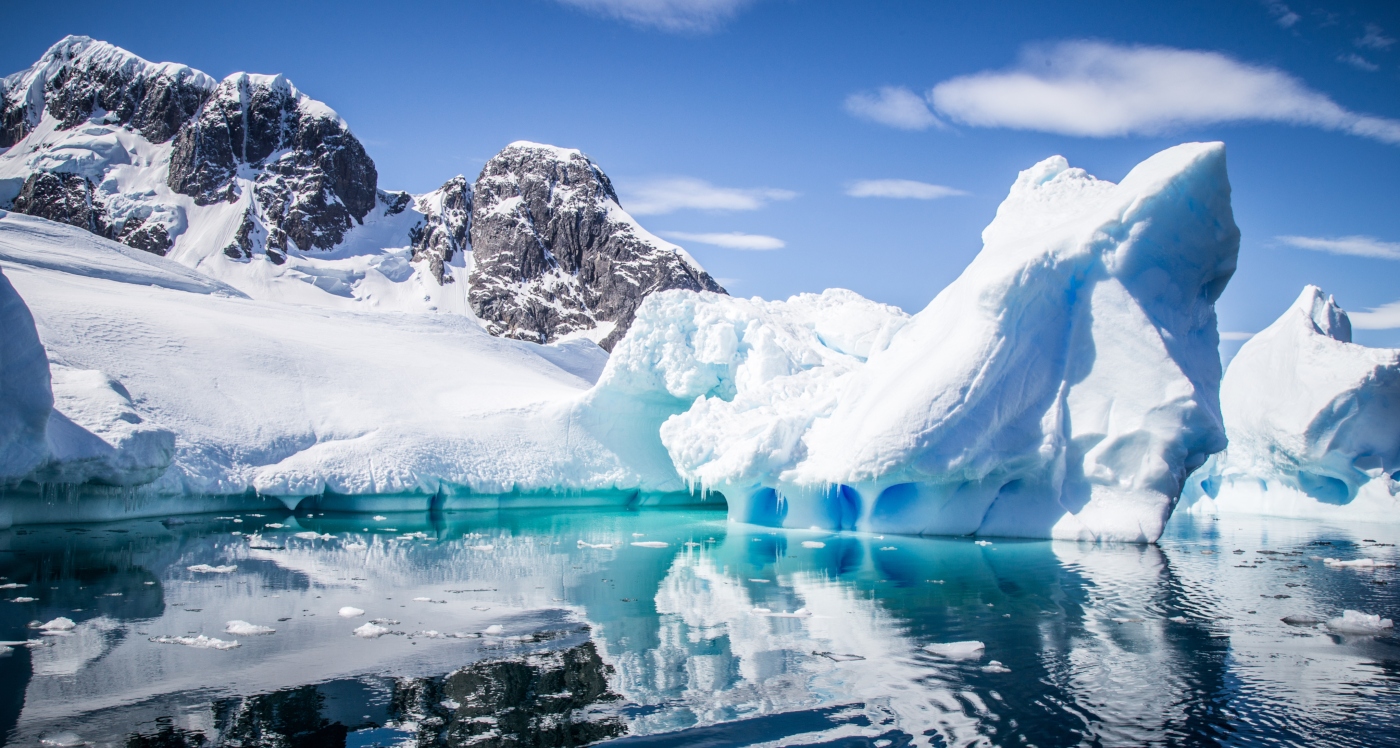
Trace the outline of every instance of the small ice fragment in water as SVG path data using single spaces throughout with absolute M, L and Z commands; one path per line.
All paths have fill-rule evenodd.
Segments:
M 825 543 L 818 541 L 807 540 L 801 543 L 802 547 L 816 549 L 825 547 Z
M 987 665 L 982 667 L 981 670 L 988 673 L 1008 673 L 1012 671 L 997 660 L 992 660 Z
M 747 580 L 751 582 L 762 583 L 771 583 L 772 580 L 760 578 L 750 578 Z
M 366 612 L 361 609 L 351 606 L 340 607 L 338 615 L 342 617 L 349 618 L 357 617 L 362 615 Z
M 1176 623 L 1183 624 L 1191 622 L 1187 617 L 1178 615 L 1168 618 L 1168 620 Z
M 211 566 L 207 564 L 198 564 L 186 567 L 188 571 L 199 573 L 231 573 L 237 570 L 236 565 L 229 565 Z
M 181 636 L 163 636 L 153 637 L 148 640 L 155 643 L 176 644 L 198 648 L 222 650 L 227 650 L 241 646 L 238 641 L 226 641 L 201 635 L 195 637 Z
M 357 637 L 369 639 L 376 639 L 382 636 L 393 633 L 389 628 L 370 622 L 368 622 L 353 630 L 352 634 Z
M 237 636 L 244 636 L 265 635 L 276 633 L 274 628 L 254 624 L 240 620 L 231 620 L 226 623 L 225 632 Z
M 52 632 L 59 631 L 71 631 L 77 626 L 71 619 L 64 617 L 58 617 L 38 627 L 39 630 Z
M 297 532 L 294 536 L 301 539 L 314 540 L 329 540 L 333 538 L 333 536 L 329 534 L 319 534 L 313 531 Z
M 275 529 L 280 529 L 286 527 L 286 525 L 282 523 L 268 523 L 264 527 Z
M 985 648 L 984 642 L 971 640 L 945 643 L 934 643 L 926 645 L 923 649 L 929 653 L 951 659 L 977 659 L 983 655 Z
M 389 618 L 376 618 L 369 621 L 371 623 L 382 626 L 387 626 L 398 625 L 402 622 L 398 620 Z
M 503 633 L 504 629 L 500 624 L 494 624 L 487 627 L 482 633 L 492 636 L 498 636 Z
M 70 731 L 66 731 L 44 736 L 40 740 L 40 744 L 48 746 L 55 746 L 59 748 L 71 748 L 88 744 L 78 735 Z
M 371 518 L 375 521 L 384 521 L 388 518 L 387 517 L 380 515 L 376 515 Z
M 664 548 L 668 546 L 668 543 L 659 541 L 640 541 L 631 543 L 632 546 L 650 548 Z
M 1364 558 L 1349 560 L 1342 560 L 1331 558 L 1324 558 L 1323 561 L 1326 566 L 1337 568 L 1387 568 L 1396 566 L 1391 562 L 1378 561 L 1368 558 Z
M 23 588 L 27 586 L 27 584 L 21 583 L 8 583 L 4 584 L 0 584 L 0 589 L 16 589 Z
M 701 544 L 697 542 L 691 541 L 686 541 L 683 545 L 686 547 L 699 547 Z
M 27 597 L 21 596 L 21 597 L 12 598 L 11 602 L 20 603 L 24 603 L 33 602 L 37 600 L 37 598 L 31 597 Z
M 633 534 L 632 532 L 632 537 L 644 537 L 645 535 L 644 533 L 640 533 L 634 532 Z
M 445 600 L 441 600 L 435 599 L 428 597 L 415 597 L 412 601 L 419 602 L 424 602 L 441 604 L 445 604 L 447 602 Z
M 893 551 L 898 550 L 897 547 L 891 546 L 885 546 L 878 549 L 881 551 Z
M 988 546 L 993 545 L 991 541 L 982 540 L 978 540 L 974 543 L 979 546 Z
M 577 541 L 577 548 L 611 549 L 613 548 L 613 543 L 604 543 L 592 544 L 581 539 Z
M 1358 634 L 1376 634 L 1393 627 L 1393 621 L 1389 619 L 1382 619 L 1379 615 L 1367 614 L 1353 610 L 1345 610 L 1342 617 L 1327 620 L 1328 629 L 1339 633 Z

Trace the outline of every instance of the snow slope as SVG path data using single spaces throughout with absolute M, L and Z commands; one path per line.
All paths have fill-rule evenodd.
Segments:
M 725 494 L 732 519 L 792 527 L 852 528 L 876 531 L 1152 541 L 1159 536 L 1188 474 L 1225 445 L 1217 397 L 1220 371 L 1213 304 L 1234 271 L 1239 238 L 1232 216 L 1222 143 L 1177 145 L 1141 163 L 1119 184 L 1097 180 L 1055 156 L 1022 173 L 983 236 L 985 247 L 965 272 L 910 320 L 842 294 L 768 305 L 731 299 L 658 294 L 644 303 L 633 331 L 616 349 L 594 401 L 620 396 L 653 403 L 663 445 L 686 482 Z M 850 342 L 826 328 L 843 324 Z
M 1193 480 L 1183 500 L 1191 512 L 1237 512 L 1337 520 L 1392 521 L 1400 518 L 1400 349 L 1369 348 L 1352 343 L 1348 314 L 1318 287 L 1310 285 L 1278 320 L 1244 344 L 1226 372 L 1221 390 L 1222 409 L 1230 441 L 1229 450 L 1213 457 Z

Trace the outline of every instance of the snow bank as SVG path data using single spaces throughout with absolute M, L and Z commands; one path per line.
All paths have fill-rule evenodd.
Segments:
M 1119 184 L 1098 180 L 1055 156 L 1022 173 L 983 236 L 985 247 L 967 270 L 913 319 L 841 291 L 775 303 L 669 293 L 647 298 L 628 337 L 616 349 L 589 404 L 616 409 L 620 402 L 648 405 L 636 423 L 656 424 L 667 456 L 687 483 L 725 494 L 732 519 L 771 525 L 898 532 L 1150 541 L 1157 539 L 1189 473 L 1225 445 L 1217 397 L 1220 374 L 1214 304 L 1234 270 L 1240 234 L 1233 221 L 1223 144 L 1177 145 L 1141 163 Z
M 1400 517 L 1400 383 L 1400 349 L 1368 348 L 1351 342 L 1351 326 L 1347 313 L 1319 288 L 1310 285 L 1278 320 L 1244 344 L 1230 365 L 1221 387 L 1222 410 L 1230 440 L 1229 450 L 1214 457 L 1192 481 L 1183 499 L 1184 508 L 1197 513 L 1234 512 L 1339 520 L 1394 521 Z

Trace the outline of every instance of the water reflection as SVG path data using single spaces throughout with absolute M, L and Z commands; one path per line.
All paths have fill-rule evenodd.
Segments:
M 32 527 L 0 532 L 0 585 L 0 617 L 9 654 L 0 657 L 0 734 L 12 744 L 242 745 L 580 745 L 615 739 L 621 745 L 1066 745 L 1400 744 L 1400 651 L 1393 636 L 1346 636 L 1280 621 L 1290 615 L 1325 620 L 1351 608 L 1399 619 L 1394 568 L 1336 569 L 1321 563 L 1323 556 L 1395 561 L 1395 529 L 1324 527 L 1280 520 L 1175 521 L 1158 547 L 836 534 L 731 525 L 717 512 L 597 511 L 386 515 L 230 516 L 78 527 Z M 958 658 L 929 651 L 926 644 L 983 641 L 977 655 Z M 202 636 L 240 642 L 222 650 L 155 642 Z M 276 628 L 274 635 L 236 636 L 223 630 L 230 619 Z M 63 615 L 73 629 L 44 634 L 32 626 Z

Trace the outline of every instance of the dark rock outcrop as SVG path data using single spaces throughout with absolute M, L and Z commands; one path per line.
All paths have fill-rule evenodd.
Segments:
M 651 293 L 672 289 L 723 292 L 721 287 L 678 248 L 650 235 L 622 210 L 608 176 L 579 151 L 521 142 L 511 145 L 487 162 L 475 185 L 470 230 L 475 265 L 470 278 L 469 302 L 493 334 L 545 343 L 570 332 L 595 328 L 600 322 L 614 322 L 616 327 L 601 343 L 608 350 L 624 335 L 643 299 Z
M 46 107 L 62 129 L 70 129 L 88 121 L 96 111 L 105 112 L 104 121 L 130 127 L 154 143 L 166 143 L 197 110 L 215 86 L 209 76 L 186 66 L 169 63 L 154 64 L 117 47 L 82 36 L 70 36 L 51 47 L 33 67 L 0 80 L 0 148 L 13 146 L 37 125 Z
M 410 231 L 410 241 L 413 248 L 412 261 L 427 260 L 431 273 L 439 284 L 454 282 L 453 277 L 445 274 L 445 268 L 457 253 L 470 250 L 470 231 L 473 196 L 472 187 L 464 176 L 458 175 L 433 192 L 420 196 L 416 202 L 416 207 L 425 217 L 423 222 Z
M 362 220 L 375 205 L 378 193 L 376 168 L 362 146 L 335 112 L 303 95 L 283 76 L 258 76 L 240 73 L 223 80 L 216 88 L 197 117 L 186 124 L 175 139 L 168 178 L 170 189 L 193 197 L 199 205 L 239 200 L 239 186 L 235 176 L 243 165 L 257 172 L 253 188 L 257 206 L 255 217 L 267 232 L 267 246 L 285 251 L 289 240 L 300 250 L 328 249 L 340 243 L 349 229 Z
M 106 234 L 106 224 L 101 203 L 94 200 L 94 187 L 90 180 L 80 175 L 66 173 L 41 171 L 30 174 L 14 202 L 13 211 L 71 225 L 99 234 Z

